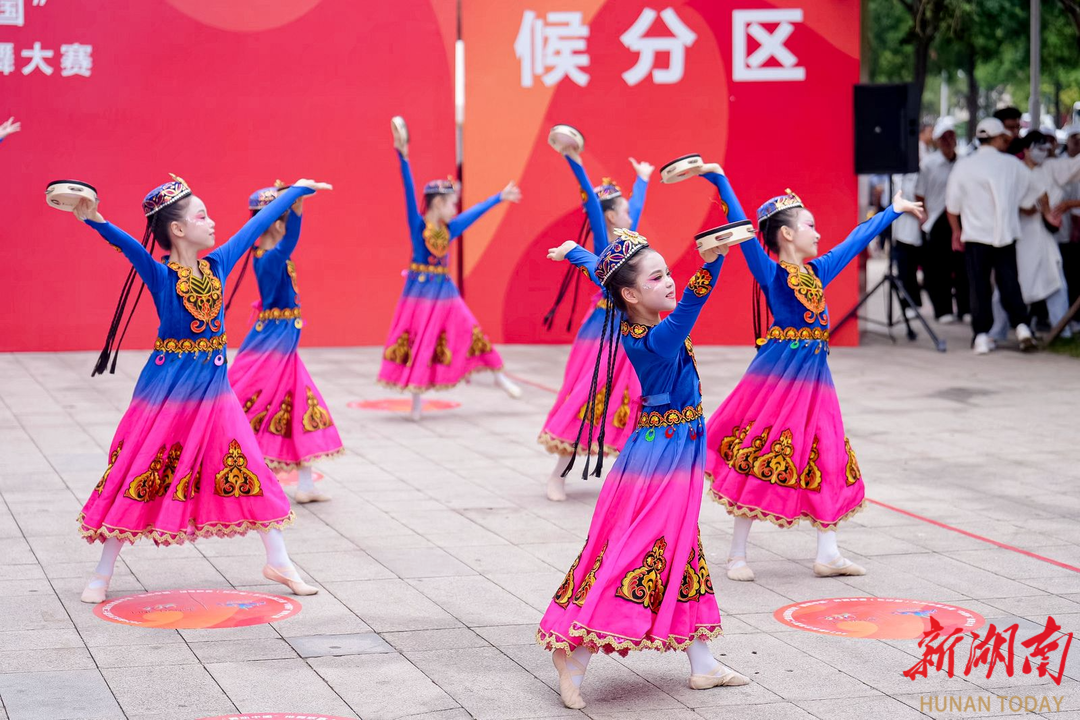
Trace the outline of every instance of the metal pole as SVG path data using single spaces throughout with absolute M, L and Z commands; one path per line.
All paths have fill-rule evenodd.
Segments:
M 1030 0 L 1030 97 L 1029 102 L 1030 128 L 1037 130 L 1041 125 L 1040 90 L 1041 82 L 1040 54 L 1041 36 L 1040 0 Z

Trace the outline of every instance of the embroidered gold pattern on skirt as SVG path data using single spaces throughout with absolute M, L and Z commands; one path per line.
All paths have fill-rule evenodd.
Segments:
M 101 494 L 111 472 L 111 471 L 117 460 L 123 447 L 124 441 L 120 440 L 118 443 L 117 448 L 111 453 L 108 465 L 102 477 L 95 487 L 95 491 L 97 494 Z
M 292 392 L 287 390 L 278 411 L 271 419 L 268 428 L 268 432 L 286 438 L 291 438 L 292 434 L 291 416 L 293 399 Z
M 743 427 L 733 426 L 732 434 L 723 438 L 718 449 L 719 456 L 735 471 L 782 487 L 799 488 L 813 492 L 821 492 L 822 474 L 816 463 L 819 456 L 818 437 L 814 438 L 806 464 L 800 473 L 794 461 L 793 433 L 787 428 L 771 444 L 769 453 L 762 453 L 772 428 L 768 427 L 752 440 L 750 447 L 741 447 L 754 424 L 752 420 Z M 853 454 L 849 454 L 848 485 L 854 482 L 850 477 Z
M 451 365 L 452 359 L 452 354 L 447 345 L 447 336 L 445 330 L 440 333 L 433 354 L 431 364 L 440 364 L 446 366 Z
M 574 594 L 574 574 L 581 560 L 581 552 L 572 564 L 563 581 L 557 590 L 552 600 L 561 607 L 566 608 L 569 604 Z M 588 540 L 585 541 L 587 546 Z
M 269 403 L 268 403 L 265 408 L 251 419 L 251 426 L 253 431 L 257 433 L 259 432 L 271 407 Z
M 474 326 L 472 333 L 472 340 L 469 349 L 467 353 L 467 357 L 474 357 L 485 354 L 492 351 L 492 345 L 484 335 L 482 329 L 478 326 Z
M 332 427 L 333 423 L 329 412 L 318 404 L 318 400 L 311 387 L 306 387 L 307 404 L 308 408 L 304 414 L 302 420 L 303 428 L 305 432 L 312 432 Z
M 847 456 L 846 473 L 846 482 L 849 486 L 854 484 L 863 477 L 854 452 L 851 446 L 849 438 L 845 437 L 844 442 Z
M 173 500 L 184 502 L 191 498 L 200 491 L 201 481 L 201 466 L 188 473 L 178 481 L 176 489 L 173 495 Z M 191 478 L 194 472 L 194 479 Z
M 402 332 L 393 345 L 387 348 L 384 353 L 384 359 L 394 363 L 407 366 L 411 366 L 412 362 L 411 347 L 411 338 L 408 330 Z
M 799 486 L 803 489 L 814 492 L 820 492 L 822 479 L 822 475 L 816 463 L 819 456 L 818 445 L 818 439 L 816 436 L 813 441 L 807 463 L 799 479 Z
M 591 425 L 598 426 L 603 423 L 604 415 L 604 403 L 607 396 L 607 388 L 606 386 L 599 389 L 596 394 L 593 413 L 592 417 L 587 419 L 586 414 L 589 404 L 587 400 L 580 409 L 578 415 L 578 420 L 587 420 Z
M 162 480 L 162 471 L 165 464 L 166 445 L 162 445 L 146 471 L 132 479 L 124 495 L 125 497 L 138 502 L 150 502 L 163 495 Z
M 254 406 L 262 391 L 258 390 L 246 401 L 243 406 L 243 410 L 245 414 L 251 410 Z
M 664 556 L 667 544 L 664 537 L 659 537 L 643 559 L 643 565 L 626 574 L 616 592 L 616 596 L 649 609 L 654 613 L 658 612 L 665 593 L 665 588 L 662 574 L 668 564 Z
M 614 414 L 612 422 L 615 427 L 623 430 L 627 425 L 630 416 L 630 412 L 629 408 L 630 398 L 628 389 L 624 389 L 624 393 L 622 401 L 619 407 Z
M 223 468 L 215 475 L 215 494 L 222 497 L 247 497 L 264 495 L 257 475 L 247 468 L 248 461 L 236 439 L 230 441 L 229 448 L 223 459 Z
M 596 581 L 596 575 L 601 566 L 604 554 L 608 544 L 605 542 L 597 556 L 590 571 L 585 577 L 575 593 L 573 597 L 573 603 L 579 607 L 583 606 L 589 592 Z

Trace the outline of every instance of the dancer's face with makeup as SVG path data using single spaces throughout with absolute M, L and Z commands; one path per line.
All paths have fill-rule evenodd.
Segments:
M 620 292 L 627 305 L 628 313 L 632 319 L 643 321 L 647 324 L 654 324 L 660 313 L 673 311 L 677 304 L 676 287 L 669 268 L 663 256 L 654 250 L 647 249 L 639 252 L 637 256 L 631 260 L 634 273 L 634 282 L 632 286 L 620 288 Z
M 804 208 L 799 208 L 797 214 L 794 225 L 781 228 L 781 250 L 787 247 L 791 255 L 799 262 L 817 257 L 820 235 L 816 228 L 816 221 L 813 215 Z
M 204 202 L 197 196 L 192 195 L 183 209 L 181 218 L 172 221 L 169 225 L 169 234 L 174 245 L 185 244 L 197 250 L 212 248 L 215 244 L 215 223 L 209 216 Z

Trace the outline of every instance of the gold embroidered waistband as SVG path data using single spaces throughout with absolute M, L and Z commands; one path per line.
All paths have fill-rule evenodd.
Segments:
M 448 266 L 436 265 L 430 265 L 415 263 L 411 263 L 408 271 L 413 272 L 433 274 L 447 274 L 449 270 Z
M 291 320 L 301 317 L 301 310 L 298 306 L 293 308 L 272 308 L 261 311 L 258 316 L 258 321 L 275 320 Z
M 662 411 L 642 412 L 639 418 L 637 428 L 656 427 L 664 427 L 693 422 L 703 417 L 703 407 L 700 403 L 696 408 L 688 406 L 682 410 L 672 409 Z
M 786 340 L 790 341 L 807 340 L 816 340 L 828 342 L 830 336 L 829 329 L 817 327 L 787 328 L 781 328 L 777 326 L 773 326 L 765 333 L 765 337 L 757 339 L 756 344 L 759 346 L 766 344 L 769 340 Z
M 181 339 L 167 338 L 156 338 L 154 349 L 159 352 L 180 353 L 209 352 L 213 350 L 220 350 L 225 348 L 227 342 L 226 334 L 205 338 L 185 338 Z

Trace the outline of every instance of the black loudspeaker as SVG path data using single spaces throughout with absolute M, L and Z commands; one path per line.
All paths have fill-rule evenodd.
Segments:
M 918 130 L 921 100 L 918 96 L 914 84 L 862 84 L 854 87 L 855 174 L 893 173 L 904 174 L 918 171 Z

